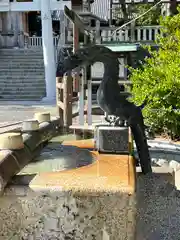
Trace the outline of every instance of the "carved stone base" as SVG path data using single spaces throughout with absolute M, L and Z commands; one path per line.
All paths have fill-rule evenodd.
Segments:
M 131 130 L 127 127 L 120 127 L 105 125 L 100 125 L 102 126 L 97 126 L 94 133 L 95 142 L 95 146 L 98 151 L 104 153 L 124 154 L 128 154 L 131 153 L 132 149 L 131 148 L 132 139 L 130 131 Z

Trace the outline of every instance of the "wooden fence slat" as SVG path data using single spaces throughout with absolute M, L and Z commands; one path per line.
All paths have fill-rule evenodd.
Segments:
M 64 97 L 63 95 L 64 111 L 64 126 L 67 127 L 71 125 L 72 125 L 72 94 L 73 96 L 72 91 L 72 86 L 73 88 L 72 83 L 73 81 L 72 76 L 65 76 L 64 79 L 64 89 L 63 93 Z
M 64 103 L 60 101 L 57 101 L 57 106 L 63 110 L 64 112 Z
M 64 83 L 62 82 L 63 83 L 58 82 L 57 84 L 56 82 L 56 87 L 59 89 L 64 89 Z

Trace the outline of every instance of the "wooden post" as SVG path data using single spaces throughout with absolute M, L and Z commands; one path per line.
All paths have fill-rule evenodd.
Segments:
M 112 5 L 113 0 L 110 0 L 109 5 L 110 9 L 109 13 L 110 12 L 109 26 L 112 26 L 112 9 L 113 3 Z
M 82 73 L 82 77 L 80 79 L 80 86 L 79 99 L 78 103 L 79 111 L 79 125 L 84 125 L 84 76 L 83 76 L 84 74 Z
M 70 75 L 66 76 L 65 75 L 63 81 L 64 87 L 63 95 L 64 111 L 64 127 L 68 127 L 72 125 L 72 96 L 73 98 L 72 89 L 72 76 Z
M 74 81 L 79 81 L 79 84 L 80 92 L 78 93 L 79 97 L 78 105 L 79 111 L 79 124 L 82 125 L 84 124 L 84 81 L 83 77 L 75 78 Z M 79 30 L 77 26 L 75 25 L 77 24 L 73 24 L 73 51 L 74 53 L 77 49 L 78 51 L 79 45 Z M 78 68 L 76 68 L 77 75 L 79 75 L 80 71 L 80 69 Z M 77 85 L 76 83 L 75 85 Z
M 67 28 L 67 18 L 65 16 L 63 11 L 60 11 L 60 39 L 59 43 L 60 47 L 61 47 L 65 46 L 66 42 L 66 38 L 67 32 L 66 34 Z
M 87 121 L 88 125 L 92 125 L 92 84 L 91 79 L 88 79 L 87 84 Z
M 128 55 L 124 54 L 124 80 L 127 80 L 127 56 Z
M 79 30 L 77 26 L 75 25 L 77 24 L 73 24 L 73 52 L 75 52 L 79 47 Z
M 101 40 L 100 27 L 100 22 L 98 19 L 96 22 L 96 44 L 101 44 Z
M 135 21 L 131 23 L 130 26 L 130 35 L 131 37 L 130 38 L 131 42 L 135 42 Z
M 59 102 L 63 102 L 63 89 L 59 87 L 59 84 L 62 84 L 63 79 L 60 77 L 56 77 L 56 106 L 57 104 L 60 120 L 60 126 L 63 127 L 64 123 L 63 110 L 60 106 Z
M 75 51 L 79 49 L 79 30 L 77 26 L 75 25 L 77 24 L 73 24 L 73 51 L 75 54 Z M 80 77 L 79 76 L 80 69 L 78 68 L 76 68 L 75 71 L 73 78 L 73 91 L 78 92 L 79 92 Z
M 89 68 L 91 72 L 91 68 L 91 66 L 87 66 L 89 67 L 84 67 L 84 75 L 85 83 L 87 87 L 86 92 L 86 98 L 87 96 L 86 103 L 86 107 L 87 113 L 86 118 L 86 122 L 88 125 L 92 125 L 92 90 L 91 77 L 91 73 L 89 77 L 87 77 L 87 68 Z M 85 33 L 84 38 L 84 44 L 86 45 L 88 42 L 87 36 Z

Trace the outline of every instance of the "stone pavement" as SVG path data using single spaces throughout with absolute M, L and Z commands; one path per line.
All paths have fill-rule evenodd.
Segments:
M 5 101 L 7 102 L 0 101 L 0 127 L 6 124 L 21 121 L 29 119 L 32 119 L 34 115 L 34 113 L 39 112 L 50 112 L 51 114 L 51 116 L 58 116 L 58 111 L 55 103 L 41 102 L 19 101 L 21 102 L 11 102 Z M 101 118 L 98 116 L 93 116 L 93 122 L 97 122 L 101 121 Z M 77 124 L 77 119 L 76 118 L 73 122 Z M 73 110 L 77 109 L 77 105 L 75 105 Z
M 52 104 L 37 102 L 0 102 L 0 126 L 9 123 L 21 121 L 29 119 L 32 119 L 34 115 L 34 113 L 39 112 L 50 112 L 52 116 L 57 116 L 57 112 L 56 105 L 54 104 L 50 105 Z

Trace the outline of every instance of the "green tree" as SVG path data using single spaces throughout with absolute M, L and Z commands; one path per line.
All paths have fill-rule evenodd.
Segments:
M 158 5 L 146 14 L 140 18 L 136 20 L 136 25 L 142 25 L 146 26 L 151 25 L 158 25 L 159 23 L 159 17 L 161 14 L 161 5 L 162 4 Z M 149 10 L 156 2 L 155 0 L 155 3 L 137 4 L 136 4 L 133 6 L 132 6 L 131 10 L 135 16 L 139 16 L 143 13 Z
M 171 17 L 160 18 L 160 23 L 162 27 L 161 33 L 158 38 L 157 43 L 159 46 L 159 51 L 152 51 L 149 47 L 149 51 L 152 57 L 145 59 L 145 63 L 139 68 L 135 69 L 129 68 L 131 72 L 130 80 L 131 80 L 133 84 L 132 93 L 132 100 L 137 104 L 141 104 L 146 98 L 148 103 L 143 112 L 145 119 L 146 123 L 152 127 L 156 132 L 161 133 L 166 133 L 173 139 L 180 137 L 180 111 L 177 110 L 180 109 L 180 12 L 176 15 Z
M 126 17 L 129 15 L 133 17 L 131 18 L 137 18 L 135 17 L 139 16 L 147 11 L 158 1 L 156 0 L 155 3 L 142 3 L 138 4 L 134 3 L 130 4 L 126 7 L 126 10 L 124 13 L 122 7 L 116 7 L 114 11 L 114 16 L 120 23 L 123 20 L 120 16 L 124 15 L 123 19 L 124 18 L 125 22 L 128 22 L 128 18 Z M 136 25 L 140 25 L 138 26 L 145 25 L 158 25 L 159 23 L 159 17 L 161 14 L 161 4 L 158 5 L 146 14 L 140 18 L 136 20 Z M 125 14 L 126 11 L 126 15 Z

